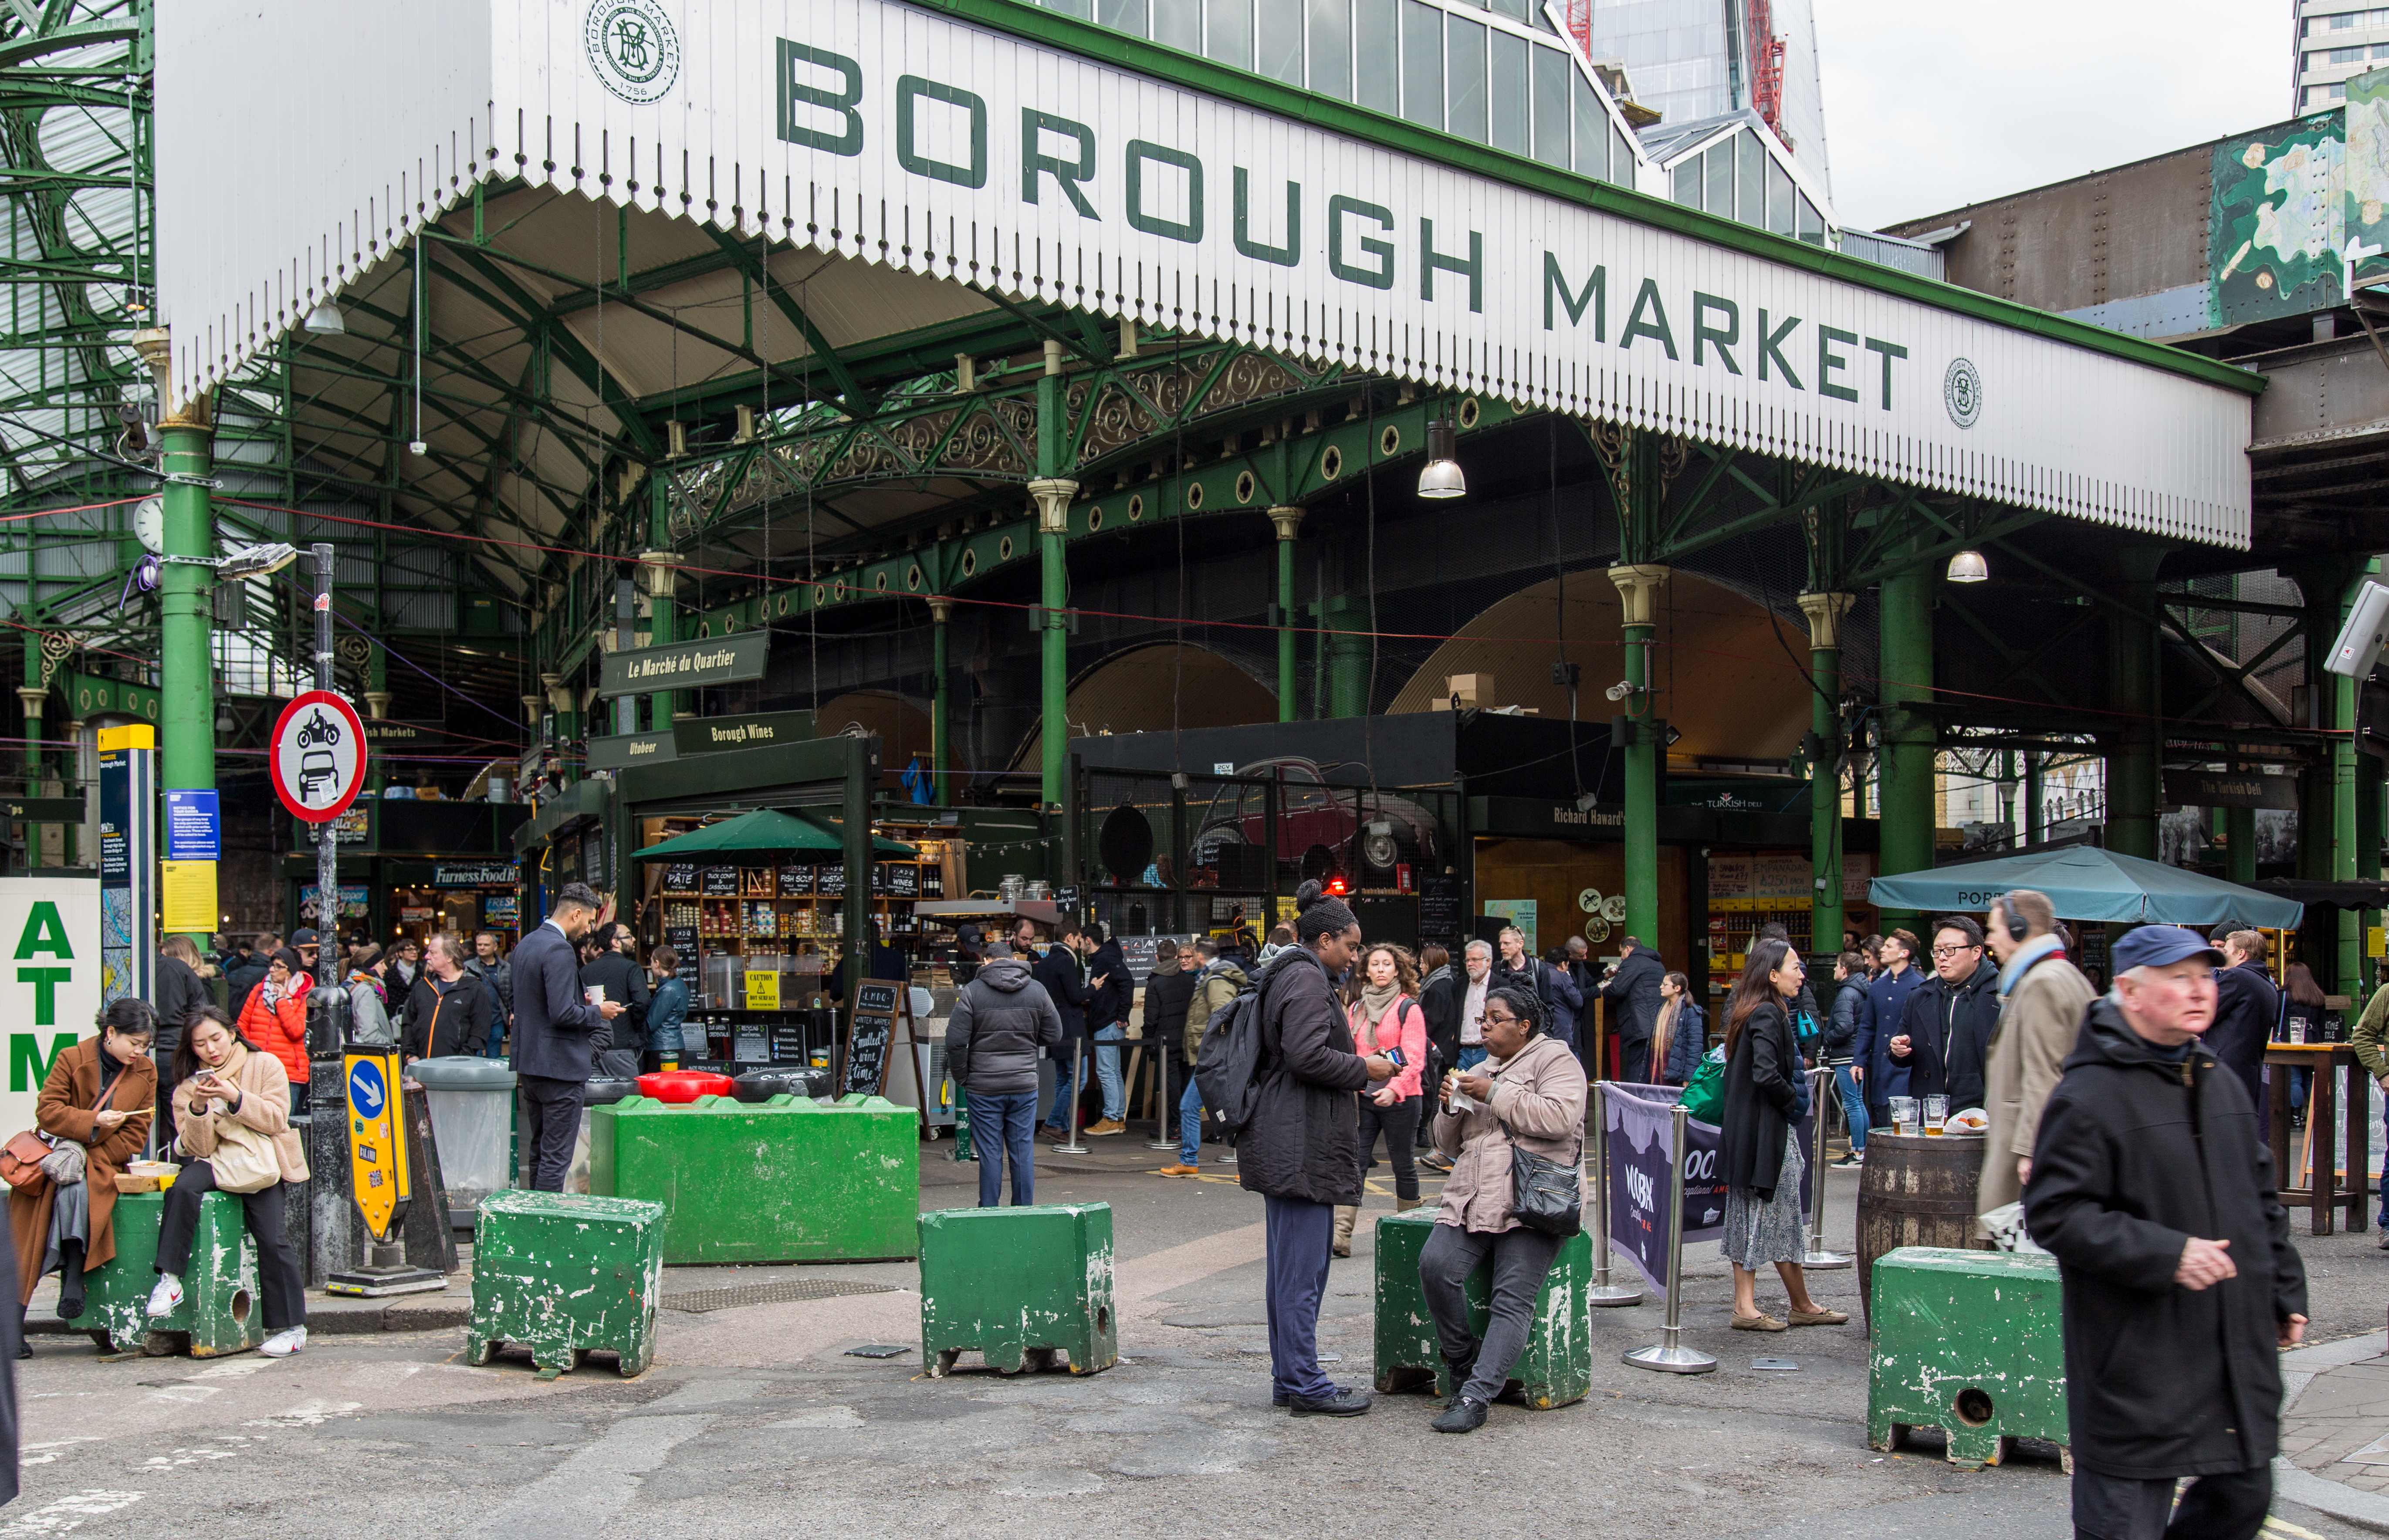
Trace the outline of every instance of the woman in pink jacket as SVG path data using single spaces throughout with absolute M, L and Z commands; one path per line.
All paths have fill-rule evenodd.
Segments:
M 1402 1065 L 1386 1083 L 1360 1092 L 1358 1136 L 1365 1170 L 1373 1169 L 1375 1143 L 1382 1130 L 1396 1174 L 1397 1213 L 1418 1207 L 1422 1202 L 1414 1158 L 1417 1130 L 1424 1105 L 1421 1078 L 1427 1053 L 1426 1023 L 1418 999 L 1419 973 L 1412 956 L 1405 948 L 1384 942 L 1368 945 L 1360 960 L 1359 983 L 1348 992 L 1348 1020 L 1357 1050 L 1365 1057 L 1399 1046 Z M 1337 1208 L 1333 1251 L 1335 1256 L 1348 1258 L 1360 1208 L 1356 1205 Z

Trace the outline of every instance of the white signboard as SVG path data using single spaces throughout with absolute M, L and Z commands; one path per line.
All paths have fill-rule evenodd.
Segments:
M 0 947 L 7 948 L 0 974 L 0 1020 L 6 1023 L 7 1063 L 5 1090 L 0 1090 L 0 1139 L 34 1126 L 38 1092 L 58 1053 L 92 1034 L 102 999 L 100 897 L 98 878 L 0 877 Z
M 320 10 L 252 3 L 167 6 L 160 11 L 160 248 L 178 388 L 204 388 L 295 326 L 313 299 L 402 249 L 426 202 L 451 208 L 480 179 L 515 178 L 910 272 L 1583 415 L 2164 534 L 2245 546 L 2249 529 L 2251 395 L 2219 366 L 1435 135 L 1417 155 L 1173 83 L 1210 67 L 1032 6 L 868 0 L 505 0 L 433 8 L 339 6 L 343 45 L 408 87 L 360 97 L 338 71 L 281 70 L 276 92 L 224 94 L 219 86 L 321 30 Z M 1219 89 L 1399 137 L 1411 130 L 1241 75 Z M 174 146 L 201 157 L 183 182 L 167 175 Z M 1144 63 L 1146 73 L 1097 61 L 1096 51 Z M 227 203 L 256 215 L 226 227 Z

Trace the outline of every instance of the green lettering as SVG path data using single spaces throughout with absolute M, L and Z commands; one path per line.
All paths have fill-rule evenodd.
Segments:
M 1648 337 L 1660 342 L 1670 361 L 1678 360 L 1679 354 L 1655 281 L 1647 277 L 1642 284 L 1621 337 L 1620 349 L 1629 349 L 1638 337 Z M 1645 320 L 1646 310 L 1654 319 Z
M 778 135 L 783 141 L 842 156 L 858 156 L 863 146 L 863 125 L 856 107 L 863 95 L 861 65 L 851 57 L 782 38 L 778 42 Z M 834 92 L 796 80 L 796 66 L 806 63 L 838 73 L 843 79 L 843 89 Z M 809 107 L 837 114 L 844 119 L 844 131 L 835 134 L 798 124 L 798 109 Z
M 1572 325 L 1579 325 L 1588 306 L 1593 310 L 1596 342 L 1605 342 L 1605 265 L 1596 265 L 1581 290 L 1572 295 L 1556 257 L 1547 250 L 1544 254 L 1543 325 L 1546 330 L 1554 329 L 1552 301 L 1555 294 L 1566 312 Z
M 1798 317 L 1788 318 L 1780 328 L 1771 328 L 1769 312 L 1762 308 L 1759 312 L 1757 334 L 1759 350 L 1758 362 L 1758 378 L 1762 381 L 1768 380 L 1770 363 L 1795 390 L 1804 388 L 1782 350 L 1782 343 L 1801 323 Z
M 1300 185 L 1290 180 L 1286 184 L 1286 210 L 1284 245 L 1274 248 L 1249 239 L 1247 212 L 1248 175 L 1246 168 L 1237 165 L 1233 170 L 1233 240 L 1236 250 L 1244 256 L 1284 267 L 1297 266 L 1300 255 Z
M 38 1090 L 46 1079 L 58 1056 L 77 1040 L 73 1033 L 55 1034 L 45 1061 L 37 1035 L 30 1033 L 11 1033 L 10 1037 L 9 1089 L 13 1092 Z
M 1833 350 L 1833 343 L 1853 344 L 1859 342 L 1858 335 L 1822 325 L 1819 329 L 1818 363 L 1819 392 L 1831 399 L 1855 402 L 1860 398 L 1854 388 L 1833 384 L 1831 371 L 1849 368 L 1850 359 Z
M 1482 268 L 1482 234 L 1472 230 L 1469 236 L 1469 254 L 1465 261 L 1438 252 L 1434 246 L 1433 221 L 1423 217 L 1420 222 L 1421 279 L 1421 299 L 1430 301 L 1434 299 L 1435 274 L 1439 269 L 1464 274 L 1469 281 L 1469 307 L 1472 312 L 1481 312 Z
M 1199 244 L 1204 235 L 1204 175 L 1200 161 L 1194 155 L 1135 139 L 1128 146 L 1126 170 L 1128 223 L 1138 231 L 1192 244 Z M 1188 175 L 1187 218 L 1182 223 L 1146 213 L 1143 205 L 1143 164 L 1149 160 L 1182 169 Z
M 1865 350 L 1882 354 L 1882 409 L 1887 412 L 1891 410 L 1892 381 L 1892 365 L 1895 359 L 1906 359 L 1910 354 L 1905 347 L 1870 337 L 1864 341 Z
M 1373 220 L 1387 233 L 1394 228 L 1390 211 L 1383 207 L 1338 194 L 1328 200 L 1330 273 L 1341 279 L 1381 290 L 1391 289 L 1395 278 L 1395 251 L 1390 242 L 1364 235 L 1358 237 L 1359 249 L 1376 259 L 1381 265 L 1373 271 L 1347 262 L 1344 258 L 1344 227 L 1346 215 L 1361 216 Z
M 1022 199 L 1028 204 L 1039 204 L 1039 178 L 1049 172 L 1082 219 L 1100 220 L 1080 185 L 1093 179 L 1096 168 L 1093 130 L 1082 123 L 1025 107 L 1022 111 Z M 1046 131 L 1075 139 L 1079 147 L 1076 161 L 1067 160 L 1042 153 L 1041 136 Z
M 905 171 L 935 180 L 972 189 L 983 188 L 988 176 L 987 110 L 983 98 L 965 89 L 911 75 L 901 76 L 896 89 L 898 153 L 899 163 Z M 922 97 L 965 109 L 970 121 L 970 161 L 966 166 L 931 159 L 915 149 L 915 103 Z
M 57 1025 L 56 987 L 71 980 L 72 969 L 65 967 L 21 967 L 17 970 L 18 983 L 33 985 L 35 991 L 35 1025 L 48 1026 Z
M 71 960 L 74 955 L 55 901 L 36 901 L 31 908 L 15 953 L 15 961 L 25 961 L 41 952 L 46 952 L 62 959 Z
M 1739 342 L 1739 310 L 1736 304 L 1729 299 L 1696 291 L 1694 295 L 1693 329 L 1693 362 L 1697 367 L 1703 364 L 1705 345 L 1714 347 L 1729 373 L 1739 375 L 1742 372 L 1728 349 Z M 1706 316 L 1712 312 L 1721 313 L 1727 320 L 1722 329 L 1708 325 Z

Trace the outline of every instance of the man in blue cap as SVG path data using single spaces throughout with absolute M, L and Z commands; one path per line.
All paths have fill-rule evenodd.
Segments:
M 2277 1351 L 2300 1342 L 2306 1321 L 2306 1281 L 2246 1089 L 2199 1039 L 2216 1020 L 2217 949 L 2180 926 L 2141 926 L 2114 946 L 2114 990 L 2090 1004 L 2078 1042 L 2043 1115 L 2025 1194 L 2029 1232 L 2061 1265 L 2076 1534 L 2111 1540 L 2254 1540 L 2269 1509 L 2281 1390 Z M 2176 1482 L 2191 1479 L 2174 1512 Z

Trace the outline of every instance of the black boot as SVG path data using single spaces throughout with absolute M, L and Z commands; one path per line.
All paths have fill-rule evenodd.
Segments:
M 1444 1403 L 1446 1409 L 1457 1405 L 1468 1381 L 1473 1375 L 1478 1354 L 1473 1350 L 1464 1361 L 1455 1362 L 1447 1359 L 1446 1368 L 1451 1389 Z
M 19 1313 L 19 1346 L 16 1355 L 19 1360 L 30 1359 L 34 1355 L 24 1334 L 24 1317 L 26 1313 L 24 1307 L 20 1306 Z
M 60 1243 L 60 1290 L 57 1310 L 60 1319 L 70 1321 L 79 1318 L 83 1312 L 85 1301 L 84 1266 L 84 1242 L 66 1240 Z

